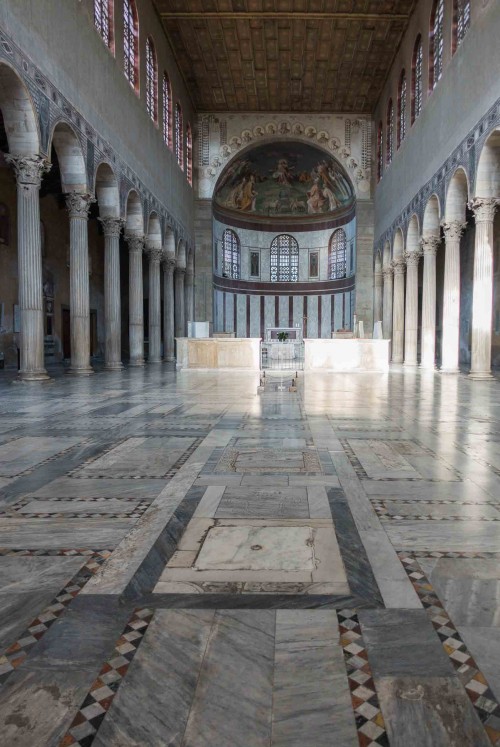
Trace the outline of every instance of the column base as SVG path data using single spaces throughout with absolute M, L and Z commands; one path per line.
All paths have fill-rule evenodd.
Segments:
M 109 371 L 115 371 L 122 370 L 124 367 L 122 362 L 116 362 L 114 363 L 106 363 L 104 367 L 104 370 Z
M 173 356 L 169 356 L 164 359 L 164 362 L 167 363 L 175 362 L 176 360 L 177 359 Z
M 493 380 L 494 378 L 491 372 L 471 372 L 468 374 L 468 378 L 475 380 Z
M 44 369 L 37 371 L 32 371 L 28 372 L 24 371 L 19 371 L 16 381 L 21 382 L 46 381 L 50 381 L 51 379 L 46 370 Z
M 443 368 L 443 366 L 440 370 L 440 373 L 445 374 L 458 374 L 460 373 L 460 369 L 458 367 L 454 368 Z
M 67 375 L 85 376 L 89 376 L 95 373 L 92 367 L 83 367 L 79 368 L 75 367 L 70 367 L 67 371 Z
M 130 360 L 128 363 L 128 367 L 144 367 L 146 363 L 145 359 L 138 359 L 136 360 Z
M 416 361 L 405 361 L 403 365 L 406 368 L 414 369 L 418 367 L 418 362 Z
M 436 365 L 435 363 L 431 364 L 424 363 L 420 363 L 419 367 L 421 370 L 428 371 L 432 371 L 432 372 L 436 371 Z
M 150 364 L 159 364 L 163 363 L 162 359 L 148 359 L 147 363 Z

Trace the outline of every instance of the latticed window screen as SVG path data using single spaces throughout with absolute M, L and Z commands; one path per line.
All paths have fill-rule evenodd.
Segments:
M 346 277 L 347 267 L 347 240 L 345 231 L 342 229 L 338 229 L 331 236 L 329 248 L 329 279 L 337 279 Z
M 223 274 L 228 277 L 234 279 L 238 279 L 240 276 L 240 243 L 237 234 L 233 231 L 229 229 L 226 229 L 223 234 L 222 240 L 223 250 Z
M 113 0 L 94 0 L 94 23 L 102 38 L 107 47 L 111 49 L 113 44 L 112 27 L 112 20 Z
M 178 164 L 183 170 L 184 166 L 184 155 L 183 132 L 183 116 L 181 107 L 179 103 L 177 103 L 175 109 L 175 152 Z
M 419 36 L 416 43 L 414 52 L 413 71 L 412 119 L 412 123 L 420 114 L 422 109 L 423 87 L 423 47 L 421 37 Z
M 163 77 L 162 91 L 163 99 L 163 108 L 162 112 L 163 116 L 163 120 L 162 124 L 163 128 L 163 140 L 170 148 L 172 143 L 171 126 L 171 89 L 169 77 L 165 71 Z
M 377 136 L 377 178 L 379 182 L 382 177 L 383 171 L 383 126 L 381 121 L 379 124 Z
M 456 19 L 457 23 L 456 30 L 456 38 L 457 46 L 462 42 L 469 27 L 470 23 L 470 0 L 457 0 Z
M 270 278 L 271 282 L 298 282 L 298 276 L 299 246 L 295 238 L 290 235 L 283 234 L 274 238 L 271 244 L 270 255 Z
M 188 183 L 192 186 L 193 181 L 192 177 L 193 161 L 193 157 L 192 153 L 193 149 L 192 138 L 192 132 L 190 124 L 188 122 L 186 129 L 186 172 Z
M 388 165 L 392 162 L 394 147 L 394 108 L 393 104 L 392 99 L 388 102 L 387 117 L 387 132 L 386 155 L 386 161 Z
M 127 79 L 134 89 L 138 89 L 138 15 L 135 0 L 124 0 L 123 5 L 124 31 L 124 72 Z
M 149 36 L 146 42 L 146 106 L 149 115 L 154 122 L 157 122 L 158 113 L 157 100 L 157 66 L 156 53 L 153 41 Z
M 406 136 L 406 110 L 407 88 L 406 74 L 404 70 L 401 75 L 398 94 L 398 147 Z
M 436 0 L 432 19 L 431 38 L 431 53 L 432 55 L 430 67 L 432 77 L 431 80 L 431 87 L 433 89 L 442 76 L 443 70 L 444 34 L 444 0 Z

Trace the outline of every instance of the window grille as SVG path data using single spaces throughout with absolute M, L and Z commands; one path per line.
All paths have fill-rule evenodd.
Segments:
M 240 243 L 237 235 L 232 229 L 226 229 L 223 234 L 222 240 L 223 252 L 223 276 L 234 279 L 238 279 L 240 276 Z
M 175 152 L 178 164 L 184 170 L 184 154 L 183 131 L 183 116 L 181 107 L 179 103 L 177 103 L 175 109 Z
M 123 6 L 124 26 L 124 70 L 125 76 L 133 88 L 137 91 L 139 82 L 138 71 L 138 15 L 135 0 L 124 0 Z
M 398 147 L 400 146 L 406 135 L 406 111 L 407 85 L 406 74 L 404 70 L 401 75 L 398 94 Z
M 394 108 L 393 103 L 391 98 L 388 104 L 387 115 L 387 132 L 386 155 L 386 161 L 388 165 L 392 162 L 394 146 Z
M 432 91 L 442 76 L 443 70 L 444 34 L 444 0 L 435 0 L 434 9 L 431 17 L 430 62 L 429 66 L 430 74 L 430 87 Z
M 271 244 L 270 255 L 270 278 L 271 282 L 298 282 L 298 276 L 299 246 L 295 238 L 290 235 L 284 234 L 274 238 Z
M 146 106 L 148 114 L 155 123 L 158 121 L 157 94 L 157 64 L 156 53 L 153 41 L 149 36 L 146 42 Z
M 414 50 L 413 67 L 413 79 L 412 102 L 412 124 L 420 114 L 422 109 L 423 87 L 423 48 L 421 36 L 418 36 Z
M 113 32 L 112 28 L 113 18 L 113 0 L 94 0 L 94 22 L 95 26 L 107 47 L 112 50 L 113 44 Z
M 170 79 L 165 71 L 163 78 L 162 90 L 163 98 L 163 140 L 168 147 L 172 146 L 171 115 L 171 107 L 172 101 Z
M 347 269 L 347 240 L 345 231 L 342 229 L 337 229 L 332 235 L 330 239 L 329 252 L 329 279 L 340 279 L 346 277 Z
M 188 182 L 192 187 L 193 181 L 192 175 L 193 163 L 193 158 L 192 151 L 193 147 L 192 140 L 192 132 L 190 124 L 188 122 L 186 130 L 186 173 Z
M 383 126 L 381 121 L 379 124 L 377 136 L 377 178 L 379 182 L 382 177 L 383 173 Z

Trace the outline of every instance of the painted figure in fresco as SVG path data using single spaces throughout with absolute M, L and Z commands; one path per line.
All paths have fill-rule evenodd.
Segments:
M 243 180 L 243 183 L 240 201 L 238 207 L 241 210 L 249 212 L 251 211 L 255 211 L 255 203 L 257 195 L 257 191 L 255 189 L 255 177 L 252 173 L 248 178 Z
M 323 189 L 323 196 L 328 200 L 329 206 L 329 210 L 332 212 L 336 210 L 340 206 L 340 202 L 337 198 L 332 190 L 326 185 Z
M 325 203 L 325 199 L 318 179 L 316 179 L 313 184 L 311 190 L 307 192 L 308 198 L 307 203 L 308 209 L 308 213 L 311 214 L 322 212 L 322 209 Z
M 273 178 L 280 184 L 290 185 L 293 179 L 293 167 L 290 167 L 287 159 L 280 159 L 277 166 L 275 171 L 273 174 Z

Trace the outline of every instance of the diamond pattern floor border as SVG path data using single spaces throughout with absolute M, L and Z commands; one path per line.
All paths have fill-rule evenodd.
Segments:
M 343 650 L 344 658 L 360 747 L 389 747 L 389 741 L 369 662 L 368 656 L 356 610 L 350 609 L 337 610 L 340 635 L 340 644 Z
M 121 683 L 126 674 L 153 617 L 153 610 L 147 608 L 135 609 L 132 615 L 116 644 L 111 656 L 104 664 L 69 728 L 67 732 L 59 743 L 59 747 L 69 747 L 74 744 L 83 747 L 90 747 L 104 718 L 110 707 Z
M 91 554 L 88 559 L 69 582 L 44 610 L 35 618 L 17 640 L 6 649 L 0 657 L 0 685 L 3 685 L 10 675 L 20 666 L 24 663 L 34 645 L 40 640 L 50 627 L 64 611 L 70 603 L 79 593 L 91 577 L 96 573 L 100 566 L 110 555 L 111 551 L 98 551 Z M 41 555 L 41 553 L 26 551 L 13 551 L 17 555 Z M 66 551 L 69 556 L 71 551 Z M 5 555 L 13 553 L 2 553 Z M 75 550 L 74 554 L 79 555 Z
M 464 687 L 466 692 L 476 711 L 490 740 L 493 745 L 500 745 L 500 706 L 486 680 L 466 646 L 450 617 L 445 610 L 435 590 L 423 571 L 415 556 L 411 553 L 399 552 L 398 556 L 443 645 Z M 456 554 L 458 558 L 464 554 Z

